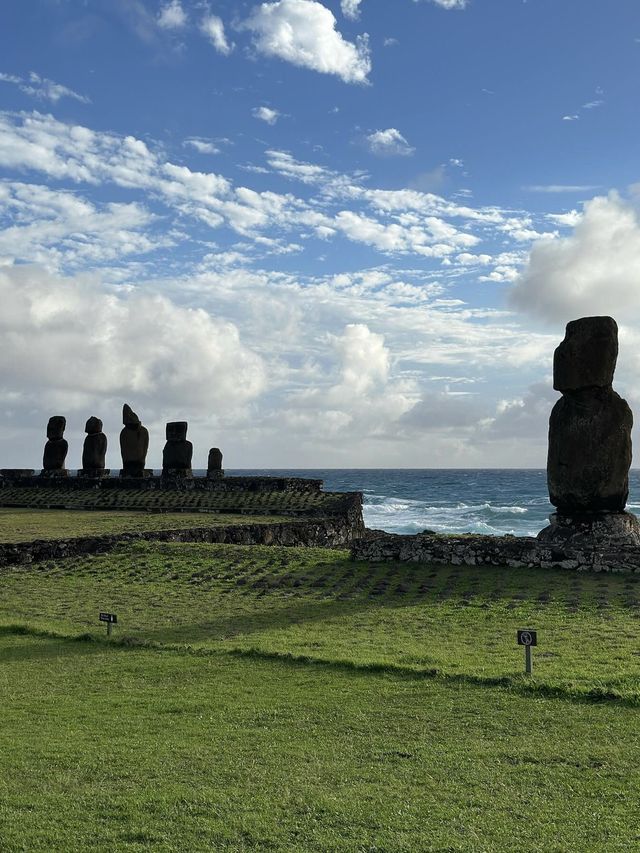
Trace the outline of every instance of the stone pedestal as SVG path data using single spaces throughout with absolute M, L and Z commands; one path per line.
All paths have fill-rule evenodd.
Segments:
M 594 549 L 627 545 L 640 546 L 640 521 L 634 514 L 627 512 L 586 512 L 569 515 L 554 512 L 549 518 L 550 524 L 538 534 L 537 539 L 542 543 L 577 549 Z
M 77 473 L 78 477 L 90 479 L 98 479 L 110 476 L 110 469 L 102 468 L 82 468 L 84 469 L 79 469 Z
M 39 476 L 46 479 L 47 478 L 55 479 L 58 478 L 67 478 L 69 473 L 68 469 L 60 468 L 62 469 L 41 470 Z
M 207 478 L 212 480 L 221 479 L 224 477 L 224 470 L 221 469 L 217 470 L 207 470 Z
M 165 479 L 193 479 L 193 473 L 191 468 L 170 468 L 164 469 L 163 467 L 162 476 Z
M 140 465 L 131 464 L 126 468 L 120 469 L 119 476 L 123 478 L 132 478 L 136 479 L 153 477 L 153 469 L 145 469 Z
M 12 478 L 32 477 L 36 474 L 34 469 L 0 469 L 0 475 L 5 477 Z

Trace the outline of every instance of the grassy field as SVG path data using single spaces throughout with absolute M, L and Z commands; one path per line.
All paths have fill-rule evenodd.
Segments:
M 24 509 L 0 507 L 0 543 L 29 541 L 35 539 L 57 539 L 156 530 L 180 529 L 242 523 L 268 523 L 291 520 L 281 516 L 258 516 L 209 513 L 149 513 L 118 511 L 95 511 Z
M 0 849 L 5 850 L 86 850 L 98 846 L 117 850 L 422 851 L 591 851 L 640 849 L 636 816 L 640 811 L 640 579 L 554 571 L 352 563 L 344 551 L 140 542 L 105 555 L 2 570 L 0 574 Z M 514 643 L 518 626 L 540 631 L 533 680 L 523 676 L 523 652 Z M 97 618 L 99 609 L 117 612 L 119 623 L 109 643 Z

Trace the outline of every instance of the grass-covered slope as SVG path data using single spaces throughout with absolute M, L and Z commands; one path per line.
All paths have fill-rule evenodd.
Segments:
M 0 507 L 0 543 L 26 542 L 36 539 L 58 539 L 119 534 L 124 533 L 195 528 L 236 524 L 258 523 L 265 524 L 291 520 L 283 516 L 188 513 L 149 513 L 117 511 L 47 510 Z
M 640 811 L 640 586 L 636 577 L 490 568 L 351 563 L 344 551 L 138 542 L 107 554 L 0 571 L 0 849 L 10 851 L 152 850 L 305 851 L 623 851 L 640 847 L 636 816 Z M 533 680 L 522 676 L 523 652 L 514 644 L 517 627 L 534 627 L 540 632 Z M 110 643 L 97 619 L 99 610 L 116 611 L 120 620 Z

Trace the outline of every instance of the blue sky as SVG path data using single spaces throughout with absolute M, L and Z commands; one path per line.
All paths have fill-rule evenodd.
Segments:
M 108 462 L 116 469 L 120 404 L 128 400 L 152 430 L 150 462 L 158 464 L 167 419 L 188 419 L 198 467 L 213 444 L 223 447 L 228 467 L 544 466 L 547 417 L 555 396 L 550 387 L 550 358 L 568 320 L 589 313 L 612 313 L 622 326 L 618 386 L 634 405 L 638 390 L 640 244 L 637 104 L 640 75 L 640 8 L 630 0 L 484 0 L 273 0 L 263 3 L 130 0 L 7 0 L 0 12 L 0 290 L 7 314 L 0 321 L 3 356 L 0 374 L 6 406 L 0 448 L 6 465 L 37 466 L 47 417 L 59 412 L 68 418 L 69 467 L 78 466 L 84 421 L 91 413 L 102 417 L 111 440 Z

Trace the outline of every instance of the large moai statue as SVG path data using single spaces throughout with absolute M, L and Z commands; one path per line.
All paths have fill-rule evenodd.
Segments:
M 207 476 L 208 478 L 213 479 L 219 478 L 223 476 L 224 472 L 222 467 L 223 455 L 219 448 L 211 448 L 208 455 Z
M 49 476 L 66 476 L 65 462 L 68 450 L 68 443 L 63 437 L 66 426 L 66 418 L 62 416 L 54 416 L 49 419 L 47 427 L 47 440 L 44 450 L 42 475 Z
M 564 339 L 554 353 L 554 389 L 563 393 L 550 415 L 547 475 L 550 501 L 558 510 L 550 518 L 551 524 L 538 535 L 541 540 L 587 545 L 603 540 L 625 541 L 640 544 L 640 525 L 636 517 L 624 511 L 628 494 L 628 474 L 632 459 L 631 436 L 633 417 L 627 402 L 613 390 L 612 384 L 618 353 L 618 327 L 613 317 L 584 317 L 568 323 Z
M 107 447 L 107 438 L 103 431 L 103 421 L 93 415 L 87 421 L 85 427 L 86 437 L 84 441 L 82 457 L 82 469 L 78 474 L 87 477 L 101 477 L 111 473 L 105 467 L 105 459 Z
M 163 452 L 163 476 L 186 477 L 192 477 L 192 461 L 193 447 L 191 442 L 186 439 L 188 422 L 168 422 L 166 426 L 166 442 Z
M 140 419 L 128 404 L 124 404 L 122 417 L 124 426 L 120 434 L 120 443 L 123 467 L 120 473 L 122 477 L 145 477 L 145 465 L 149 442 L 149 432 L 141 423 Z

